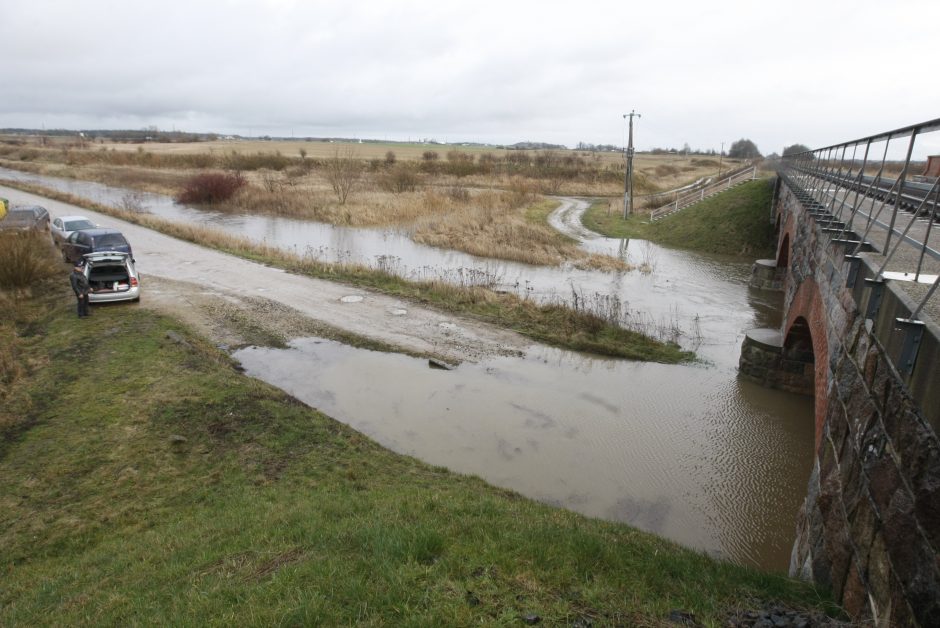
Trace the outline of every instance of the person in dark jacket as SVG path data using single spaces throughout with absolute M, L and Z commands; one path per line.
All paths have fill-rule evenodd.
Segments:
M 70 283 L 77 300 L 77 312 L 79 318 L 90 315 L 89 308 L 89 298 L 90 286 L 87 278 L 84 273 L 83 268 L 80 264 L 76 264 L 70 276 Z

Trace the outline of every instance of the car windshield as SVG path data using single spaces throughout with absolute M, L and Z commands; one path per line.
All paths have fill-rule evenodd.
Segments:
M 126 246 L 127 242 L 121 234 L 105 234 L 95 238 L 95 246 L 98 248 Z
M 67 231 L 72 231 L 91 228 L 95 226 L 91 221 L 87 220 L 76 220 L 72 221 L 64 222 L 64 229 Z

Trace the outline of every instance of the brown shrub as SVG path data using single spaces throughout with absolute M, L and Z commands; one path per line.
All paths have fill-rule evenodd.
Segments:
M 0 290 L 16 291 L 28 289 L 39 282 L 55 275 L 59 270 L 55 255 L 55 251 L 46 233 L 14 231 L 0 232 Z
M 223 202 L 231 198 L 246 182 L 243 176 L 239 173 L 201 173 L 192 177 L 187 181 L 183 190 L 177 197 L 179 203 L 216 203 Z
M 381 176 L 379 183 L 382 188 L 388 191 L 400 194 L 400 193 L 414 191 L 418 185 L 419 179 L 415 168 L 407 164 L 402 163 L 396 165 Z

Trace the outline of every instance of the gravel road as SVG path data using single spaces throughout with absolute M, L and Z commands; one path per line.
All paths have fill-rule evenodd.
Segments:
M 215 340 L 225 339 L 226 331 L 220 331 L 234 308 L 251 315 L 253 323 L 291 335 L 300 335 L 305 327 L 300 319 L 307 318 L 344 331 L 395 346 L 412 353 L 433 355 L 451 362 L 476 361 L 491 355 L 524 354 L 532 343 L 521 335 L 469 319 L 445 314 L 391 297 L 337 283 L 296 275 L 173 238 L 151 230 L 73 205 L 1 186 L 0 194 L 15 204 L 38 204 L 47 208 L 53 216 L 80 214 L 99 224 L 120 229 L 132 244 L 137 265 L 142 277 L 142 305 L 177 315 L 205 331 L 216 329 Z

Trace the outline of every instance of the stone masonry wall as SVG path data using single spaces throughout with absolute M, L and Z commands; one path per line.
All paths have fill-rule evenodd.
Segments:
M 809 322 L 816 361 L 817 437 L 816 461 L 801 514 L 791 562 L 791 572 L 831 588 L 835 597 L 855 620 L 886 626 L 940 626 L 940 444 L 933 426 L 928 422 L 877 336 L 873 322 L 863 320 L 857 304 L 861 287 L 847 288 L 842 248 L 829 243 L 784 184 L 777 205 L 791 245 L 786 292 L 786 333 L 798 316 Z M 820 408 L 820 393 L 825 405 Z
M 935 433 L 921 417 L 880 345 L 869 332 L 869 325 L 860 320 L 852 327 L 848 348 L 833 362 L 834 374 L 822 439 L 801 515 L 790 571 L 830 587 L 835 596 L 853 618 L 887 626 L 940 626 L 940 446 Z

